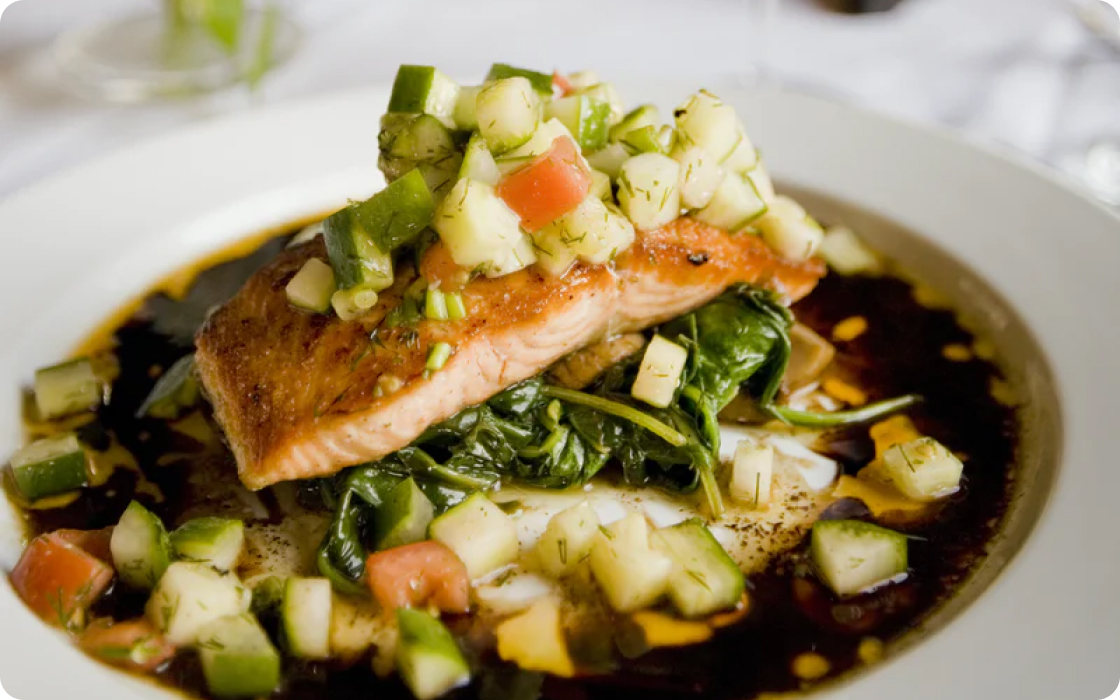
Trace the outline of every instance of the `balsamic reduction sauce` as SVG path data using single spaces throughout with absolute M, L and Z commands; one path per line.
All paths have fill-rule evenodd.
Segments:
M 868 321 L 867 331 L 852 341 L 838 343 L 834 368 L 875 400 L 908 393 L 921 394 L 926 400 L 909 413 L 920 431 L 945 443 L 966 460 L 963 487 L 930 523 L 900 528 L 912 537 L 908 580 L 843 602 L 835 599 L 812 576 L 803 546 L 789 553 L 750 581 L 751 610 L 742 622 L 720 631 L 711 642 L 693 647 L 657 650 L 629 661 L 614 653 L 609 634 L 588 633 L 572 644 L 577 658 L 612 659 L 613 673 L 568 680 L 523 673 L 484 655 L 474 683 L 454 696 L 502 700 L 531 700 L 538 696 L 560 700 L 699 697 L 745 700 L 761 693 L 794 690 L 825 681 L 862 663 L 857 649 L 867 637 L 888 643 L 913 628 L 948 598 L 982 558 L 1006 511 L 1014 467 L 1017 424 L 1014 411 L 993 399 L 989 387 L 1000 371 L 984 360 L 951 361 L 941 354 L 946 344 L 972 345 L 973 337 L 959 326 L 952 312 L 919 306 L 908 283 L 893 277 L 829 277 L 794 309 L 797 319 L 828 338 L 837 322 L 858 314 Z M 159 421 L 137 420 L 133 414 L 153 385 L 151 366 L 167 367 L 191 349 L 193 334 L 211 308 L 233 295 L 249 276 L 283 247 L 283 237 L 264 244 L 255 254 L 202 271 L 186 298 L 177 302 L 159 293 L 149 297 L 133 317 L 112 332 L 121 372 L 112 387 L 112 400 L 83 431 L 83 439 L 105 443 L 111 434 L 135 456 L 146 477 L 167 496 L 161 504 L 136 491 L 137 475 L 120 469 L 108 483 L 65 508 L 27 513 L 28 536 L 63 527 L 90 529 L 113 525 L 130 499 L 136 496 L 172 526 L 207 511 L 207 490 L 237 479 L 232 457 L 220 448 L 217 455 Z M 398 679 L 377 680 L 366 661 L 346 669 L 286 660 L 285 680 L 276 700 L 309 700 L 411 697 Z M 852 475 L 875 455 L 865 427 L 836 433 L 831 441 L 832 456 Z M 196 656 L 181 652 L 157 677 L 157 681 L 202 697 L 207 694 Z M 144 598 L 117 588 L 98 603 L 94 613 L 124 619 L 142 614 Z M 792 659 L 808 651 L 827 658 L 831 671 L 819 681 L 806 682 L 791 672 Z M 187 475 L 204 467 L 213 480 L 201 489 Z M 280 517 L 267 491 L 261 497 L 272 518 Z M 451 621 L 452 629 L 466 630 L 471 623 L 466 618 Z M 840 506 L 857 516 L 866 512 L 856 504 Z

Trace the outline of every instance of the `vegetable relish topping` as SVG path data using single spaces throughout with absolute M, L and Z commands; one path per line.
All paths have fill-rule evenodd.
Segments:
M 674 112 L 672 124 L 662 124 L 656 107 L 644 104 L 626 112 L 615 88 L 590 72 L 555 76 L 496 64 L 481 86 L 459 86 L 435 67 L 401 66 L 379 136 L 380 165 L 391 185 L 364 202 L 354 203 L 326 219 L 324 231 L 333 276 L 311 261 L 290 284 L 287 292 L 293 305 L 322 314 L 332 310 L 346 320 L 360 317 L 377 303 L 378 293 L 392 285 L 394 260 L 406 250 L 431 243 L 424 231 L 435 231 L 457 264 L 476 274 L 498 277 L 535 265 L 549 274 L 563 276 L 574 264 L 607 264 L 630 248 L 637 231 L 659 228 L 684 215 L 729 231 L 761 236 L 776 252 L 794 261 L 813 257 L 825 237 L 822 228 L 794 201 L 775 194 L 769 175 L 734 109 L 706 90 L 694 94 Z

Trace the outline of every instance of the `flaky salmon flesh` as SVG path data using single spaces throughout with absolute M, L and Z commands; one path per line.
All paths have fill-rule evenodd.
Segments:
M 304 312 L 288 304 L 284 287 L 309 258 L 327 259 L 321 238 L 286 251 L 258 272 L 233 299 L 215 312 L 197 335 L 196 367 L 235 457 L 243 483 L 254 490 L 283 481 L 328 476 L 348 467 L 381 458 L 410 444 L 426 429 L 520 381 L 535 376 L 565 356 L 604 337 L 639 330 L 670 320 L 706 303 L 736 283 L 767 287 L 791 302 L 808 294 L 826 270 L 822 261 L 791 262 L 778 257 L 756 236 L 731 234 L 684 217 L 660 229 L 640 232 L 633 246 L 611 265 L 578 265 L 559 278 L 532 267 L 498 278 L 466 277 L 438 241 L 425 252 L 418 267 L 398 265 L 398 277 L 369 314 L 355 321 Z M 421 321 L 410 327 L 383 328 L 381 323 L 419 275 L 446 292 L 455 290 L 458 281 L 468 315 L 460 321 Z M 455 350 L 441 370 L 424 375 L 428 350 L 437 342 L 448 342 Z

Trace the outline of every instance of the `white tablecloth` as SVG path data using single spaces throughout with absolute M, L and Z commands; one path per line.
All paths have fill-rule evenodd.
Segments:
M 284 100 L 389 80 L 401 62 L 435 63 L 458 75 L 482 74 L 493 59 L 529 66 L 594 67 L 607 76 L 666 75 L 707 82 L 733 80 L 758 53 L 761 36 L 751 23 L 750 0 L 568 0 L 546 4 L 519 0 L 291 0 L 289 10 L 304 31 L 304 42 L 294 60 L 272 74 L 257 95 L 239 88 L 206 98 L 137 107 L 95 105 L 64 92 L 53 75 L 48 45 L 61 30 L 141 7 L 146 0 L 20 0 L 0 17 L 0 195 L 117 147 L 192 122 Z M 915 120 L 944 125 L 1016 148 L 1052 164 L 1074 169 L 1087 144 L 1120 128 L 1120 58 L 1079 24 L 1063 0 L 906 0 L 894 12 L 855 16 L 828 13 L 809 0 L 783 0 L 768 36 L 767 66 L 773 79 L 792 88 L 817 92 Z

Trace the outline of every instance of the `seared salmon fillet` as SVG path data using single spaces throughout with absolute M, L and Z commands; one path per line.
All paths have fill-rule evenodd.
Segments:
M 240 478 L 254 490 L 282 481 L 327 476 L 349 466 L 375 460 L 410 444 L 429 426 L 542 371 L 564 356 L 608 335 L 643 329 L 680 315 L 711 300 L 733 284 L 747 283 L 772 289 L 792 302 L 808 294 L 826 270 L 821 260 L 794 263 L 778 257 L 756 236 L 734 235 L 683 217 L 662 228 L 639 233 L 634 245 L 611 265 L 578 265 L 562 277 L 552 277 L 534 267 L 495 279 L 476 277 L 461 287 L 468 317 L 456 322 L 422 320 L 412 327 L 378 327 L 418 275 L 448 291 L 465 277 L 438 241 L 425 252 L 417 270 L 400 264 L 394 286 L 382 293 L 375 308 L 360 320 L 345 322 L 335 316 L 309 314 L 289 306 L 284 287 L 310 257 L 327 258 L 321 238 L 285 252 L 257 273 L 232 300 L 216 311 L 198 333 L 196 359 L 200 376 L 238 464 Z M 442 340 L 456 349 L 442 369 L 425 377 L 428 348 Z

